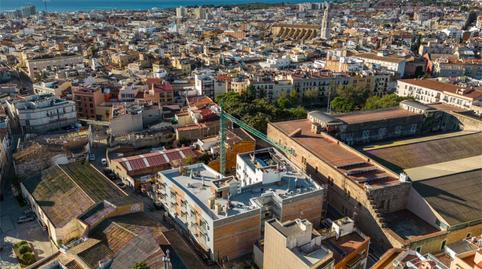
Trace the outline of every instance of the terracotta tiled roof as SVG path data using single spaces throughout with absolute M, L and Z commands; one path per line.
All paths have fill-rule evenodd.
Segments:
M 422 80 L 414 79 L 405 79 L 400 81 L 402 82 L 434 90 L 456 94 L 458 95 L 475 99 L 482 97 L 482 91 L 474 89 L 469 89 L 455 85 L 447 83 L 440 82 L 436 80 L 432 80 L 426 79 Z M 465 89 L 467 91 L 463 94 L 459 94 L 461 89 Z

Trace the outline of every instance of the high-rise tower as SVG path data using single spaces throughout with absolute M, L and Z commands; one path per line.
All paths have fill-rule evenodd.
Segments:
M 331 25 L 330 27 L 331 20 L 329 3 L 326 2 L 322 4 L 323 14 L 321 24 L 321 32 L 320 37 L 323 39 L 329 39 L 330 37 L 330 31 Z

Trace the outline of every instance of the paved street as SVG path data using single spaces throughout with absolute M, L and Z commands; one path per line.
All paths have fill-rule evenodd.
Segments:
M 15 268 L 20 268 L 12 248 L 13 244 L 23 240 L 29 241 L 34 246 L 34 250 L 38 260 L 39 259 L 49 256 L 54 253 L 56 249 L 48 238 L 47 232 L 43 231 L 39 223 L 36 221 L 20 224 L 16 223 L 17 218 L 21 215 L 26 208 L 21 208 L 9 188 L 5 188 L 5 200 L 0 203 L 0 245 L 5 248 L 0 252 L 0 268 L 4 269 Z

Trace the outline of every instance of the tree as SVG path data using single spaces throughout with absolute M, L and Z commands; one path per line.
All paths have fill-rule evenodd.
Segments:
M 35 262 L 35 258 L 34 254 L 30 252 L 26 252 L 20 256 L 21 263 L 24 265 L 30 265 L 34 263 Z
M 291 108 L 288 110 L 291 115 L 291 118 L 295 119 L 299 119 L 306 118 L 307 114 L 306 110 L 302 107 L 297 107 L 295 108 Z
M 343 97 L 339 96 L 337 97 L 335 97 L 330 103 L 331 109 L 337 112 L 343 113 L 355 111 L 356 105 L 353 101 Z
M 357 87 L 349 86 L 351 87 L 344 86 L 340 86 L 337 90 L 337 95 L 345 100 L 349 104 L 353 104 L 354 106 L 353 110 L 361 109 L 369 95 L 370 95 L 368 88 L 361 87 Z
M 142 262 L 138 262 L 134 264 L 133 269 L 150 269 L 147 265 L 146 263 Z
M 280 95 L 276 101 L 276 105 L 281 109 L 285 109 L 289 107 L 290 106 L 290 102 L 286 96 L 286 94 L 282 93 L 284 94 L 280 94 Z
M 296 106 L 294 105 L 298 104 L 299 100 L 299 96 L 297 91 L 295 90 L 294 90 L 290 92 L 289 99 L 291 106 Z
M 18 248 L 18 252 L 21 254 L 27 253 L 28 252 L 32 252 L 32 251 L 29 245 L 28 244 L 26 245 L 22 245 Z
M 205 153 L 201 155 L 197 158 L 198 163 L 199 162 L 201 162 L 207 164 L 211 161 L 211 155 L 209 153 Z
M 241 97 L 246 101 L 253 100 L 257 98 L 256 89 L 253 85 L 249 85 L 246 90 Z
M 395 94 L 389 94 L 382 97 L 376 96 L 369 97 L 366 102 L 363 108 L 363 110 L 369 110 L 387 108 L 394 107 L 398 106 L 401 101 L 409 99 L 411 98 L 406 97 L 400 97 Z
M 318 99 L 319 95 L 319 90 L 317 89 L 310 89 L 306 91 L 305 91 L 303 95 L 303 103 L 305 104 L 312 105 L 319 101 Z

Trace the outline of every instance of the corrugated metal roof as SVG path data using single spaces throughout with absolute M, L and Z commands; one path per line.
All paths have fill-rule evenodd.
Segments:
M 144 169 L 151 167 L 158 167 L 174 161 L 184 159 L 187 157 L 193 157 L 196 155 L 190 147 L 185 147 L 183 148 L 179 148 L 163 151 L 159 151 L 118 159 L 116 161 L 120 162 L 125 169 L 130 172 L 136 171 Z

